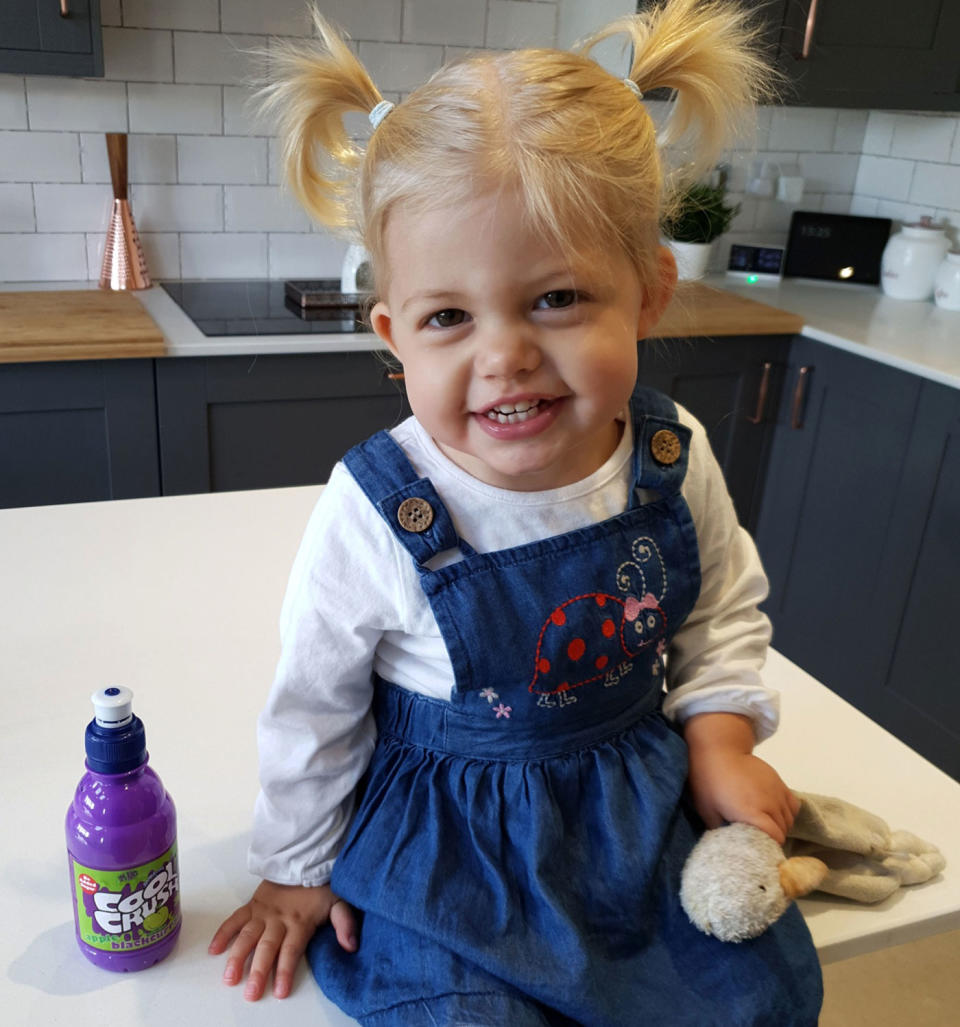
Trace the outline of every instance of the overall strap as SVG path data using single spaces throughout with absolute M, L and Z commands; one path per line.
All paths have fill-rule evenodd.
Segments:
M 630 399 L 630 409 L 634 432 L 633 476 L 631 494 L 635 495 L 637 490 L 653 490 L 665 496 L 679 491 L 687 471 L 691 430 L 679 422 L 675 403 L 663 393 L 638 383 Z
M 424 565 L 434 556 L 451 549 L 459 549 L 465 556 L 473 553 L 472 548 L 458 536 L 449 513 L 429 479 L 419 477 L 403 450 L 387 431 L 381 431 L 351 449 L 344 457 L 345 465 L 369 500 L 377 509 L 400 543 L 410 553 L 420 572 L 427 570 Z

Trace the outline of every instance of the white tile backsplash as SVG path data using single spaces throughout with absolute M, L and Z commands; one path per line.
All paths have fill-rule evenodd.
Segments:
M 169 31 L 123 28 L 109 28 L 103 27 L 104 75 L 106 79 L 145 82 L 170 82 L 173 77 L 173 48 L 172 35 Z
M 78 137 L 75 133 L 7 131 L 0 131 L 0 181 L 11 182 L 57 182 L 68 183 L 81 181 Z
M 125 83 L 53 77 L 27 76 L 26 81 L 27 103 L 30 130 L 38 130 L 123 132 L 128 130 L 127 111 L 127 88 Z
M 221 134 L 223 125 L 221 87 L 209 85 L 184 85 L 174 84 L 150 85 L 130 82 L 128 86 L 129 94 L 130 132 L 210 134 Z
M 107 75 L 104 80 L 0 75 L 0 280 L 98 278 L 111 192 L 103 132 L 128 130 L 131 203 L 153 277 L 259 275 L 282 276 L 337 275 L 346 243 L 313 225 L 281 186 L 272 124 L 257 117 L 248 102 L 263 65 L 248 52 L 270 46 L 271 35 L 303 38 L 312 34 L 305 0 L 101 0 Z M 960 115 L 770 107 L 759 110 L 755 132 L 745 134 L 730 151 L 730 199 L 743 207 L 714 258 L 723 261 L 731 240 L 785 241 L 791 206 L 742 195 L 751 160 L 767 157 L 782 169 L 796 163 L 806 180 L 801 208 L 908 219 L 930 214 L 956 228 L 960 223 Z M 559 27 L 557 0 L 319 0 L 322 12 L 351 35 L 352 45 L 385 95 L 394 101 L 417 86 L 443 62 L 474 50 L 553 44 Z M 348 132 L 362 141 L 369 129 L 360 113 L 348 119 Z M 670 108 L 658 100 L 647 107 L 661 122 Z

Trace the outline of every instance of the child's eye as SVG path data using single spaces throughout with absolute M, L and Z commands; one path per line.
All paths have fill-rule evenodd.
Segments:
M 434 327 L 444 328 L 457 326 L 463 323 L 466 318 L 466 312 L 460 309 L 452 308 L 441 310 L 434 314 L 428 319 L 427 324 Z
M 578 301 L 579 297 L 577 291 L 572 289 L 561 289 L 559 290 L 552 290 L 544 294 L 537 302 L 537 309 L 560 309 L 574 305 Z

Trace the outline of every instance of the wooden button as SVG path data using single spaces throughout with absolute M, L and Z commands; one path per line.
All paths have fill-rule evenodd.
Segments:
M 657 462 L 663 465 L 672 465 L 681 457 L 682 447 L 678 436 L 672 431 L 663 428 L 654 433 L 651 439 L 650 446 L 651 452 Z
M 397 511 L 397 517 L 400 524 L 407 531 L 419 533 L 428 529 L 432 523 L 434 515 L 431 505 L 425 500 L 419 497 L 410 497 L 402 502 Z

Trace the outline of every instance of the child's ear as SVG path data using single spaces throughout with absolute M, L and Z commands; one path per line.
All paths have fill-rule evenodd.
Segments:
M 638 327 L 638 339 L 642 339 L 650 335 L 664 312 L 673 295 L 677 282 L 677 270 L 675 258 L 670 250 L 664 246 L 659 246 L 657 256 L 657 268 L 655 278 L 644 288 L 644 300 Z
M 399 359 L 399 355 L 392 335 L 392 320 L 389 309 L 383 301 L 378 301 L 373 307 L 370 313 L 370 320 L 373 330 L 386 345 L 393 355 Z

